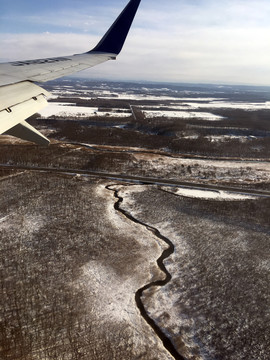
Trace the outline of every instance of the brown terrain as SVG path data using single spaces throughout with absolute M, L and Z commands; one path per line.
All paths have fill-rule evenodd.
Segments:
M 50 136 L 51 146 L 44 148 L 6 136 L 1 136 L 0 143 L 0 292 L 0 360 L 77 360 L 189 359 L 196 360 L 247 359 L 266 360 L 270 358 L 270 321 L 269 264 L 270 173 L 269 152 L 270 132 L 269 111 L 214 110 L 225 119 L 217 122 L 194 119 L 145 118 L 137 102 L 93 99 L 83 106 L 124 107 L 134 106 L 135 115 L 122 118 L 65 119 L 61 118 L 40 119 L 38 114 L 31 119 L 31 123 Z M 251 137 L 246 141 L 232 138 L 221 141 L 212 141 L 208 136 L 225 135 L 232 129 L 238 134 Z

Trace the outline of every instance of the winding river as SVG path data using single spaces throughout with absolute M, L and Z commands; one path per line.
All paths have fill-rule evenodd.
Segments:
M 121 208 L 121 203 L 123 202 L 123 198 L 119 194 L 120 191 L 113 188 L 111 184 L 105 187 L 107 189 L 114 192 L 114 196 L 117 200 L 114 205 L 115 210 L 120 212 L 127 218 L 133 222 L 145 227 L 149 231 L 151 232 L 157 237 L 166 243 L 168 246 L 162 253 L 160 257 L 157 259 L 157 263 L 160 269 L 165 275 L 165 280 L 158 280 L 147 284 L 141 288 L 136 291 L 135 298 L 137 306 L 142 316 L 145 320 L 152 328 L 163 343 L 164 346 L 169 352 L 176 360 L 185 360 L 178 352 L 172 341 L 150 316 L 148 314 L 146 310 L 142 301 L 142 296 L 144 291 L 152 287 L 160 287 L 166 285 L 170 281 L 172 277 L 166 268 L 164 264 L 164 260 L 174 253 L 174 246 L 172 242 L 167 238 L 162 235 L 157 229 L 133 217 L 130 213 L 126 211 Z

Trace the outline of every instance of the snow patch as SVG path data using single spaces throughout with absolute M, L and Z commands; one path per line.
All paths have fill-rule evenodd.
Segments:
M 0 224 L 6 221 L 10 215 L 8 215 L 0 219 Z
M 188 197 L 205 199 L 212 200 L 220 200 L 235 201 L 240 200 L 257 199 L 255 198 L 257 197 L 243 194 L 237 194 L 224 191 L 208 190 L 204 190 L 188 188 L 179 188 L 174 191 L 174 193 L 180 196 Z M 171 190 L 168 191 L 172 192 Z
M 98 107 L 89 107 L 77 106 L 73 103 L 64 103 L 57 102 L 53 103 L 48 103 L 50 104 L 39 112 L 42 118 L 47 118 L 51 116 L 70 117 L 70 116 L 77 117 L 84 117 L 105 116 L 128 117 L 132 114 L 125 112 L 119 112 L 118 113 L 119 109 L 112 109 L 109 111 L 98 111 Z
M 223 118 L 224 117 L 205 112 L 197 112 L 183 111 L 163 110 L 150 110 L 152 111 L 147 110 L 143 110 L 144 115 L 145 114 L 146 118 L 152 117 L 156 117 L 177 118 L 186 118 L 186 119 L 190 118 L 194 118 L 206 120 L 215 121 L 223 119 Z
M 10 214 L 0 219 L 0 228 L 2 229 L 11 230 L 15 226 L 19 226 L 21 230 L 22 234 L 24 232 L 28 234 L 28 235 L 32 234 L 36 232 L 43 226 L 45 222 L 43 217 L 39 216 L 32 215 L 12 214 Z
M 135 302 L 135 295 L 136 287 L 138 286 L 132 277 L 123 278 L 116 274 L 111 267 L 107 267 L 95 261 L 91 261 L 83 267 L 83 274 L 81 280 L 84 284 L 87 287 L 92 290 L 96 302 L 95 307 L 98 306 L 98 313 L 104 318 L 113 322 L 120 322 L 125 321 L 134 323 L 138 317 L 138 311 Z M 90 306 L 94 306 L 91 302 Z
M 195 103 L 197 102 L 186 103 L 185 105 L 192 109 L 206 108 L 210 109 L 232 109 L 253 110 L 269 110 L 270 108 L 270 102 L 268 101 L 258 103 L 242 102 L 217 101 L 213 101 L 208 103 Z M 184 104 L 180 103 L 178 106 L 181 108 Z

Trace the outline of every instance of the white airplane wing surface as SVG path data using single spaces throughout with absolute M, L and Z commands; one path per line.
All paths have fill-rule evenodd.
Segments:
M 100 41 L 93 49 L 85 53 L 68 56 L 22 61 L 17 61 L 6 63 L 0 63 L 0 134 L 8 134 L 43 145 L 49 144 L 49 140 L 25 121 L 29 117 L 47 105 L 46 97 L 50 94 L 41 87 L 35 84 L 35 82 L 45 82 L 89 68 L 108 60 L 116 59 L 122 48 L 138 8 L 141 0 L 130 0 L 126 7 Z

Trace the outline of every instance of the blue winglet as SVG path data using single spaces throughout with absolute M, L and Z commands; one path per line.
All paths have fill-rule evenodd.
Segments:
M 104 52 L 108 53 L 119 54 L 123 46 L 132 23 L 138 8 L 141 0 L 130 0 L 126 7 L 124 9 L 113 24 L 106 33 L 97 45 L 90 51 L 87 53 L 96 52 Z

